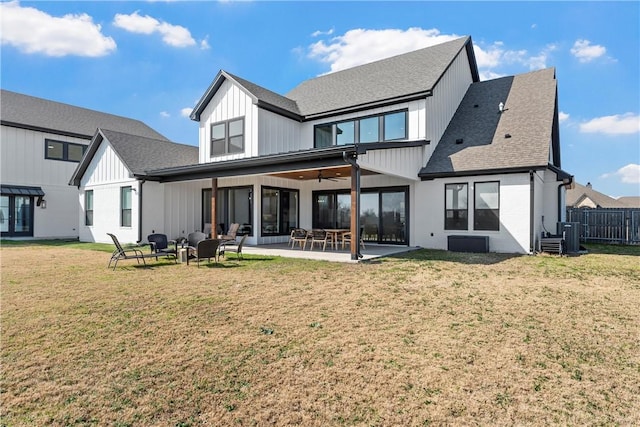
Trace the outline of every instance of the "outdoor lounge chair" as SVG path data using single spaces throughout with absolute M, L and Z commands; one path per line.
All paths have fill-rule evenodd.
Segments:
M 219 236 L 219 239 L 223 241 L 235 241 L 236 239 L 237 232 L 241 224 L 237 223 L 232 223 L 227 233 Z
M 130 248 L 124 249 L 115 235 L 107 233 L 111 238 L 116 248 L 113 252 L 109 261 L 108 268 L 110 267 L 112 262 L 114 262 L 113 269 L 115 269 L 119 260 L 128 259 L 136 259 L 139 265 L 141 259 L 146 267 L 145 258 L 157 258 L 158 255 L 153 253 L 149 254 L 144 254 L 140 249 L 136 248 Z
M 169 240 L 165 234 L 154 233 L 147 236 L 147 241 L 150 243 L 151 253 L 156 254 L 156 260 L 158 256 L 165 256 L 169 259 L 169 256 L 173 256 L 177 264 L 177 242 L 174 240 Z M 169 245 L 173 245 L 172 247 Z
M 232 243 L 230 244 L 224 242 L 219 251 L 219 254 L 224 256 L 226 259 L 226 252 L 235 252 L 239 260 L 243 259 L 242 251 L 244 243 L 248 236 L 245 234 L 237 245 Z
M 191 258 L 196 260 L 199 268 L 199 261 L 206 258 L 209 263 L 211 258 L 213 258 L 217 264 L 218 260 L 218 251 L 220 243 L 220 240 L 216 239 L 205 239 L 198 242 L 195 248 L 187 258 L 187 264 L 189 264 L 189 259 Z

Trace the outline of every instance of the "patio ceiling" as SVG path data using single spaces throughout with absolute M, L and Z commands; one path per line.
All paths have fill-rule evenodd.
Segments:
M 269 174 L 271 176 L 289 179 L 300 180 L 312 180 L 327 179 L 332 180 L 349 179 L 351 172 L 351 166 L 340 166 L 342 167 L 324 168 L 312 169 L 304 170 L 281 172 Z M 361 175 L 372 175 L 377 173 L 370 171 L 361 168 Z

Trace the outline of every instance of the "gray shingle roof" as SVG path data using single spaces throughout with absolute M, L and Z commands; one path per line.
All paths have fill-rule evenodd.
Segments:
M 174 143 L 170 141 L 143 137 L 100 128 L 89 146 L 88 150 L 72 176 L 69 184 L 77 187 L 103 139 L 107 140 L 128 169 L 135 175 L 143 177 L 147 172 L 152 170 L 198 164 L 199 147 Z
M 291 115 L 300 120 L 314 116 L 370 106 L 412 95 L 425 94 L 432 90 L 461 50 L 466 49 L 474 80 L 478 81 L 477 70 L 470 37 L 464 37 L 455 40 L 325 75 L 305 81 L 284 96 L 276 93 L 225 71 L 221 70 L 197 104 L 190 118 L 198 121 L 202 112 L 225 79 L 231 79 L 246 89 L 262 107 Z
M 470 41 L 470 36 L 458 39 L 396 56 L 325 75 L 305 81 L 291 91 L 285 96 L 296 101 L 302 115 L 307 116 L 330 112 L 361 105 L 365 105 L 432 90 L 446 70 L 458 54 Z M 476 68 L 474 62 L 472 69 Z
M 418 174 L 423 178 L 430 178 L 486 170 L 503 170 L 523 168 L 544 168 L 550 163 L 549 158 L 551 143 L 559 153 L 559 146 L 554 129 L 557 125 L 557 110 L 555 69 L 550 68 L 524 74 L 482 82 L 472 83 L 427 164 Z M 498 104 L 504 102 L 504 112 L 499 113 Z M 461 139 L 462 143 L 455 143 Z
M 145 137 L 166 140 L 168 139 L 141 121 L 92 110 L 9 91 L 3 89 L 0 93 L 0 119 L 3 124 L 45 131 L 53 133 L 74 136 L 89 139 L 95 134 L 97 128 L 102 127 Z
M 566 193 L 565 202 L 566 206 L 571 207 L 575 207 L 586 198 L 590 199 L 597 207 L 608 208 L 619 208 L 628 207 L 623 200 L 615 199 L 605 194 L 595 190 L 589 186 L 585 186 L 575 182 L 573 188 L 567 189 Z

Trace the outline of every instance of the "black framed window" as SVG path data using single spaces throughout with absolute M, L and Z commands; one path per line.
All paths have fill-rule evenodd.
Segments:
M 122 227 L 132 227 L 132 186 L 127 186 L 125 187 L 121 187 L 120 195 L 121 203 L 120 222 Z
M 244 152 L 244 117 L 241 118 L 233 119 L 215 123 L 211 125 L 211 156 L 238 153 Z
M 93 212 L 94 211 L 93 204 L 93 194 L 94 196 L 93 190 L 85 190 L 85 226 L 93 226 Z
M 263 187 L 261 189 L 261 233 L 263 236 L 280 235 L 286 235 L 290 234 L 291 230 L 299 227 L 299 191 L 291 189 L 271 187 Z
M 474 187 L 474 230 L 480 230 L 499 231 L 500 224 L 499 217 L 499 181 L 493 181 L 491 182 L 475 182 Z
M 468 187 L 467 183 L 458 183 L 454 184 L 445 184 L 445 230 L 468 230 Z
M 87 147 L 86 145 L 48 139 L 45 139 L 45 159 L 57 160 L 73 162 L 80 162 Z
M 314 128 L 314 148 L 322 148 L 334 145 L 345 145 L 359 143 L 370 143 L 403 140 L 408 138 L 408 110 L 401 110 L 387 113 L 364 117 L 357 119 L 317 125 Z
M 216 229 L 218 234 L 226 232 L 232 223 L 238 223 L 240 226 L 237 232 L 238 235 L 253 235 L 253 186 L 242 186 L 238 187 L 230 187 L 218 188 L 216 200 Z M 206 223 L 212 223 L 211 218 L 211 188 L 202 190 L 203 224 L 203 230 Z

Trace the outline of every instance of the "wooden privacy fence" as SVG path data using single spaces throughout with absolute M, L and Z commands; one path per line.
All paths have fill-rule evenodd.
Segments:
M 628 244 L 640 244 L 640 209 L 634 208 L 567 208 L 567 222 L 573 222 L 580 223 L 580 241 L 585 242 L 615 243 Z

